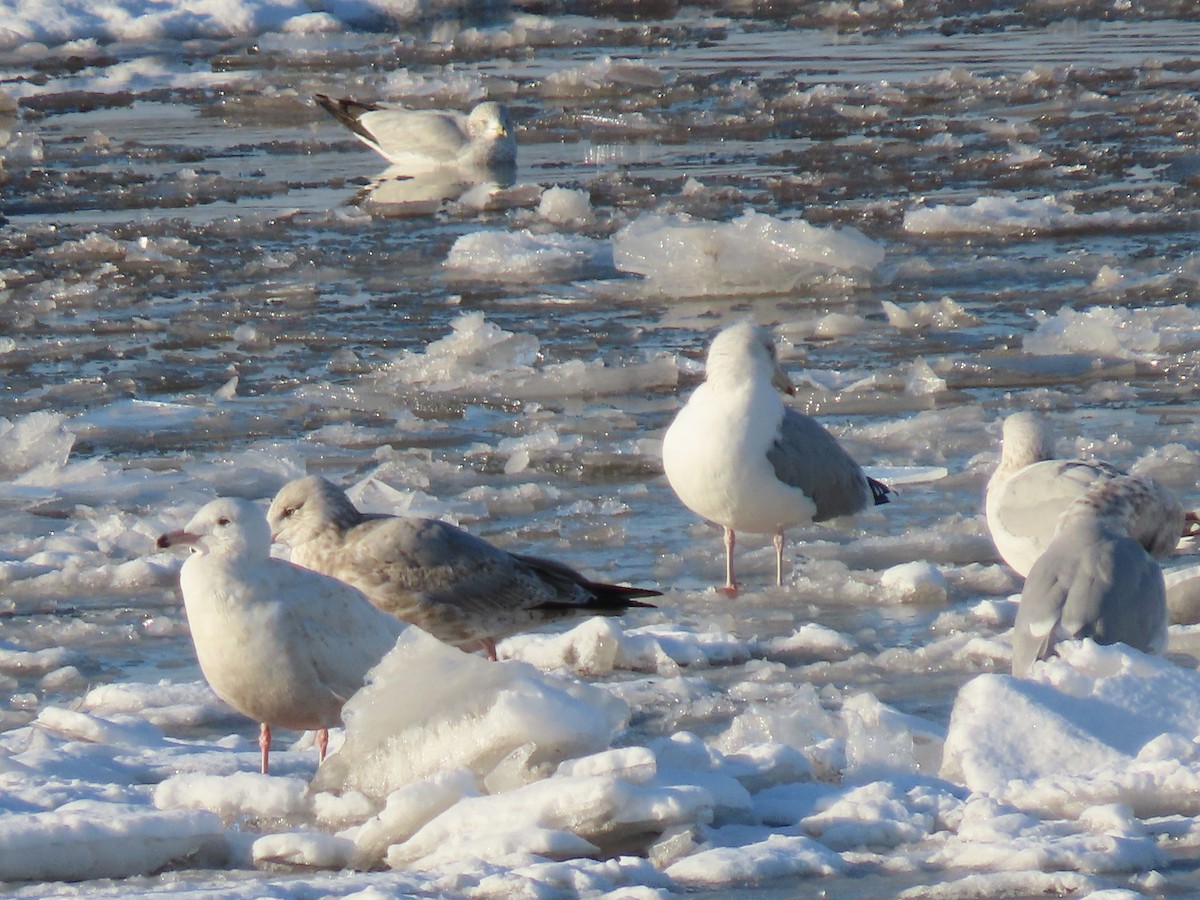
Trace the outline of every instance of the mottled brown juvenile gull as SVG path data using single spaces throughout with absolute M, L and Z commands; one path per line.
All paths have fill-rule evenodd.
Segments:
M 564 564 L 531 556 L 510 553 L 451 524 L 436 520 L 360 513 L 341 489 L 317 475 L 290 481 L 276 495 L 267 514 L 274 538 L 290 547 L 293 562 L 345 581 L 361 590 L 377 607 L 454 645 L 471 648 L 481 645 L 491 659 L 496 659 L 495 641 L 543 622 L 575 615 L 619 615 L 631 606 L 651 606 L 634 598 L 660 595 L 656 590 L 592 582 Z
M 1075 501 L 1103 483 L 1127 474 L 1100 460 L 1054 459 L 1051 435 L 1042 417 L 1025 411 L 1010 416 L 1004 421 L 1000 462 L 988 483 L 984 510 L 989 532 L 1001 558 L 1022 576 L 1027 576 L 1034 564 L 1055 537 L 1059 516 Z M 1197 518 L 1186 513 L 1176 497 L 1166 488 L 1153 481 L 1153 502 L 1143 503 L 1142 512 L 1133 526 L 1132 537 L 1157 559 L 1164 559 L 1174 550 L 1181 536 L 1189 534 Z
M 1051 656 L 1058 641 L 1085 638 L 1104 644 L 1121 642 L 1148 653 L 1161 653 L 1166 647 L 1168 623 L 1164 579 L 1159 564 L 1134 535 L 1137 524 L 1158 501 L 1162 487 L 1146 476 L 1119 476 L 1099 484 L 1062 513 L 1054 539 L 1033 566 L 1025 582 L 1013 632 L 1012 672 L 1019 677 L 1027 674 L 1034 661 Z
M 894 493 L 886 485 L 869 477 L 826 429 L 813 419 L 786 406 L 778 392 L 795 390 L 777 361 L 775 345 L 769 333 L 746 319 L 722 330 L 712 341 L 706 360 L 706 376 L 666 432 L 663 444 L 663 467 L 671 487 L 688 508 L 723 527 L 726 556 L 726 592 L 736 593 L 733 557 L 736 531 L 774 534 L 777 584 L 783 584 L 783 529 L 857 513 L 870 506 L 889 502 Z
M 348 98 L 336 99 L 317 93 L 314 99 L 365 144 L 383 156 L 393 165 L 394 174 L 421 175 L 446 167 L 484 172 L 515 164 L 516 146 L 508 113 L 504 106 L 494 101 L 480 102 L 468 115 L 455 111 L 417 110 L 359 102 Z
M 268 773 L 271 726 L 316 731 L 321 762 L 325 759 L 329 727 L 339 724 L 343 703 L 362 686 L 367 672 L 394 646 L 404 624 L 376 609 L 362 593 L 345 583 L 270 556 L 271 532 L 261 509 L 248 501 L 222 497 L 203 506 L 182 530 L 164 534 L 157 540 L 160 548 L 185 545 L 193 550 L 181 569 L 180 583 L 191 634 L 202 672 L 215 693 L 236 710 L 260 723 L 261 772 Z

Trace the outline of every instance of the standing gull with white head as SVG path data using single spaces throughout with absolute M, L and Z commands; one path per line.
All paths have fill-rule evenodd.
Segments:
M 182 530 L 161 535 L 158 547 L 188 546 L 193 550 L 180 571 L 180 583 L 193 642 L 202 672 L 215 693 L 236 710 L 260 723 L 261 772 L 268 773 L 271 725 L 300 730 L 316 730 L 320 760 L 326 753 L 329 727 L 340 724 L 343 703 L 362 686 L 368 671 L 390 651 L 405 626 L 374 607 L 359 591 L 339 581 L 269 556 L 271 535 L 263 511 L 249 501 L 222 497 L 203 506 Z
M 888 502 L 894 494 L 887 486 L 869 477 L 830 433 L 815 420 L 788 407 L 778 392 L 793 393 L 793 385 L 778 363 L 775 344 L 769 333 L 746 319 L 722 330 L 713 340 L 706 359 L 706 381 L 697 388 L 664 435 L 663 462 L 667 479 L 682 502 L 696 513 L 723 526 L 726 555 L 726 592 L 737 592 L 733 560 L 736 531 L 774 534 L 777 584 L 783 584 L 783 533 L 786 528 L 857 513 L 871 506 Z

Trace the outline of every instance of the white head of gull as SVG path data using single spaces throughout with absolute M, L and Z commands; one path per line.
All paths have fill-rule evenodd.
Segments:
M 774 534 L 777 584 L 783 584 L 783 529 L 857 513 L 870 506 L 888 502 L 893 495 L 889 487 L 868 477 L 838 442 L 819 422 L 786 406 L 778 391 L 793 392 L 793 385 L 777 362 L 776 347 L 769 333 L 746 319 L 724 329 L 713 340 L 706 360 L 706 378 L 678 414 L 663 438 L 663 465 L 670 486 L 689 509 L 723 527 L 726 553 L 726 592 L 737 592 L 733 561 L 736 531 Z
M 270 556 L 271 533 L 262 510 L 250 501 L 222 497 L 203 506 L 182 530 L 161 535 L 158 547 L 191 546 L 192 553 L 182 566 L 179 578 L 190 630 L 202 672 L 215 693 L 236 710 L 260 723 L 261 771 L 268 773 L 272 726 L 317 731 L 321 762 L 326 754 L 329 727 L 340 724 L 342 706 L 363 684 L 368 671 L 393 647 L 404 625 L 376 609 L 359 591 L 343 583 Z
M 1012 672 L 1019 677 L 1028 673 L 1035 660 L 1048 658 L 1058 641 L 1087 637 L 1103 644 L 1121 642 L 1148 653 L 1160 653 L 1166 648 L 1168 623 L 1164 579 L 1158 563 L 1137 534 L 1148 535 L 1147 521 L 1158 517 L 1164 490 L 1154 479 L 1143 476 L 1119 476 L 1098 484 L 1068 507 L 1059 518 L 1055 539 L 1034 564 L 1025 582 L 1013 633 Z M 1164 542 L 1174 547 L 1178 532 L 1161 532 Z
M 508 112 L 503 105 L 494 101 L 483 101 L 466 114 L 457 111 L 423 110 L 359 102 L 348 98 L 336 99 L 317 93 L 314 99 L 365 144 L 391 162 L 395 174 L 420 175 L 448 167 L 480 172 L 480 180 L 506 180 L 497 176 L 497 170 L 515 165 L 516 145 Z
M 1126 475 L 1122 470 L 1100 460 L 1054 459 L 1052 436 L 1043 418 L 1033 413 L 1023 412 L 1010 415 L 1003 423 L 1001 459 L 986 488 L 985 513 L 988 530 L 1001 559 L 1024 577 L 1055 537 L 1059 516 L 1074 502 L 1105 482 Z M 1164 487 L 1156 482 L 1151 492 L 1156 502 L 1147 505 L 1132 534 L 1158 560 L 1172 553 L 1181 537 L 1190 534 L 1197 517 L 1184 511 L 1178 500 Z
M 650 606 L 634 598 L 659 595 L 656 590 L 594 582 L 562 563 L 506 551 L 449 523 L 430 519 L 362 514 L 342 490 L 318 475 L 294 480 L 280 489 L 269 508 L 268 519 L 275 539 L 290 546 L 293 562 L 342 580 L 360 589 L 380 609 L 418 626 L 446 642 L 465 648 L 482 647 L 491 659 L 496 659 L 496 640 L 545 622 L 580 615 L 619 615 L 629 607 Z

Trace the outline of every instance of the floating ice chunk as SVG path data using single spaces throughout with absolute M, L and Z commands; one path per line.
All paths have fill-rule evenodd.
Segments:
M 216 814 L 227 822 L 249 817 L 255 819 L 285 819 L 302 814 L 308 809 L 307 784 L 300 778 L 271 776 L 248 772 L 238 772 L 228 775 L 182 774 L 170 777 L 158 785 L 154 792 L 154 805 L 160 809 L 204 809 Z
M 870 847 L 893 847 L 918 842 L 935 830 L 936 819 L 930 810 L 913 808 L 907 800 L 904 791 L 892 782 L 878 781 L 845 791 L 821 811 L 807 817 L 801 823 L 801 828 L 828 847 L 839 850 Z
M 1127 277 L 1119 270 L 1108 265 L 1102 265 L 1092 283 L 1093 288 L 1103 291 L 1114 291 L 1124 287 Z
M 389 850 L 388 865 L 395 867 L 412 865 L 422 867 L 455 858 L 489 858 L 482 850 L 512 854 L 545 854 L 544 845 L 549 841 L 556 856 L 592 855 L 605 848 L 629 846 L 631 841 L 649 842 L 653 836 L 681 825 L 694 825 L 712 820 L 713 796 L 695 785 L 662 786 L 633 784 L 612 776 L 552 776 L 513 791 L 463 800 L 429 823 L 408 841 Z
M 0 416 L 0 477 L 9 478 L 38 467 L 60 468 L 65 465 L 75 440 L 75 435 L 66 426 L 66 417 L 61 414 L 45 411 L 38 411 L 11 420 Z
M 869 777 L 879 778 L 916 773 L 935 775 L 941 762 L 945 731 L 932 722 L 893 710 L 868 692 L 849 698 L 843 705 L 841 713 L 846 732 L 846 774 L 860 780 Z
M 479 795 L 473 774 L 467 769 L 451 769 L 405 785 L 390 793 L 382 810 L 361 824 L 342 833 L 356 843 L 352 863 L 358 868 L 368 869 L 376 867 L 382 863 L 389 847 L 407 841 L 424 825 L 464 798 Z
M 740 885 L 791 876 L 812 875 L 827 875 L 843 871 L 845 867 L 837 853 L 806 837 L 764 833 L 761 840 L 733 847 L 716 847 L 705 849 L 677 861 L 666 869 L 666 874 L 679 883 L 691 887 L 715 887 Z
M 481 312 L 462 314 L 451 323 L 452 333 L 428 345 L 423 352 L 405 351 L 376 376 L 386 389 L 393 381 L 420 386 L 431 391 L 481 391 L 519 398 L 586 396 L 642 390 L 654 386 L 672 387 L 677 383 L 678 371 L 672 355 L 661 353 L 642 362 L 632 362 L 618 366 L 609 366 L 602 360 L 587 362 L 579 360 L 537 367 L 540 345 L 533 335 L 507 331 L 486 320 Z
M 390 373 L 403 376 L 408 382 L 424 385 L 435 390 L 447 390 L 472 384 L 497 372 L 518 368 L 529 372 L 538 355 L 539 341 L 532 335 L 509 332 L 486 320 L 482 312 L 462 314 L 451 322 L 452 333 L 427 345 L 423 351 L 406 351 L 388 367 Z
M 947 383 L 945 379 L 938 375 L 923 357 L 917 357 L 909 365 L 905 374 L 905 392 L 911 395 L 922 396 L 945 392 L 947 388 Z
M 982 197 L 967 206 L 936 205 L 911 209 L 904 214 L 903 227 L 906 232 L 929 235 L 973 234 L 1050 233 L 1088 229 L 1106 229 L 1116 226 L 1127 226 L 1138 221 L 1139 215 L 1123 210 L 1111 212 L 1076 213 L 1073 206 L 1051 195 L 1039 198 L 1022 198 L 1010 196 Z
M 616 732 L 625 722 L 629 711 L 623 702 L 601 688 L 546 676 L 526 664 L 509 661 L 494 663 L 447 646 L 416 628 L 408 628 L 382 662 L 372 670 L 368 684 L 348 702 L 343 712 L 347 734 L 344 746 L 321 766 L 313 783 L 317 790 L 343 791 L 349 789 L 380 799 L 402 786 L 444 770 L 467 767 L 482 781 L 513 750 L 532 744 L 527 766 L 536 767 L 607 748 Z
M 967 801 L 957 822 L 957 829 L 933 854 L 931 863 L 972 868 L 1030 870 L 1047 869 L 1107 873 L 1150 870 L 1168 862 L 1167 854 L 1144 829 L 1126 817 L 1118 823 L 1113 806 L 1081 810 L 1077 823 L 1067 820 L 1040 822 L 990 798 L 976 795 Z
M 800 752 L 809 762 L 814 772 L 822 776 L 840 772 L 844 766 L 843 728 L 839 717 L 824 708 L 812 684 L 801 684 L 793 694 L 776 703 L 754 703 L 732 721 L 729 727 L 713 742 L 716 748 L 725 753 L 737 753 L 752 745 L 766 743 L 784 744 Z
M 67 739 L 127 747 L 161 747 L 165 737 L 160 729 L 142 719 L 131 716 L 118 716 L 108 719 L 71 710 L 51 706 L 40 708 L 36 722 L 39 727 Z
M 1171 624 L 1200 624 L 1200 566 L 1189 566 L 1164 573 L 1166 585 L 1166 596 L 1169 615 Z
M 0 816 L 0 882 L 31 881 L 69 881 L 106 878 L 121 878 L 151 873 L 177 861 L 206 855 L 210 863 L 223 861 L 227 853 L 224 829 L 215 815 L 202 811 L 154 811 L 120 804 L 82 803 L 70 804 L 52 812 Z
M 1071 353 L 1115 359 L 1153 361 L 1165 355 L 1175 355 L 1200 349 L 1200 311 L 1183 305 L 1156 308 L 1092 307 L 1081 311 L 1063 309 L 1053 315 L 1039 314 L 1037 329 L 1023 339 L 1025 352 L 1044 355 Z
M 550 280 L 567 281 L 589 274 L 599 274 L 612 268 L 611 245 L 606 241 L 580 236 L 557 233 L 538 234 L 526 229 L 518 232 L 496 231 L 477 231 L 458 237 L 451 249 L 444 265 L 454 277 L 474 280 L 542 283 Z
M 904 603 L 943 604 L 947 601 L 948 589 L 947 580 L 935 564 L 925 561 L 915 561 L 894 566 L 884 571 L 880 577 L 880 585 L 886 597 L 893 602 Z
M 321 832 L 302 831 L 270 834 L 256 839 L 252 846 L 252 858 L 256 865 L 284 866 L 310 868 L 337 869 L 345 868 L 349 864 L 354 852 L 354 843 L 346 839 Z
M 559 98 L 581 98 L 612 95 L 632 90 L 652 90 L 662 87 L 665 79 L 658 69 L 644 62 L 629 60 L 615 60 L 610 57 L 603 57 L 579 68 L 553 72 L 542 79 L 541 89 L 544 96 Z
M 791 635 L 774 638 L 765 643 L 766 650 L 772 653 L 811 653 L 823 656 L 846 656 L 859 649 L 854 641 L 834 629 L 815 623 L 805 623 L 795 630 Z
M 887 320 L 892 326 L 904 331 L 922 331 L 930 329 L 948 330 L 979 325 L 981 320 L 949 297 L 944 297 L 935 303 L 923 301 L 904 307 L 887 300 L 881 301 Z
M 1036 664 L 1028 681 L 999 675 L 981 675 L 960 689 L 951 717 L 941 770 L 942 776 L 1022 809 L 1054 816 L 1073 816 L 1083 809 L 1100 803 L 1125 802 L 1139 815 L 1200 814 L 1200 756 L 1193 746 L 1200 735 L 1200 674 L 1120 645 L 1103 646 L 1086 641 L 1060 644 L 1058 657 Z M 1161 753 L 1163 736 L 1192 748 L 1191 754 Z
M 14 673 L 12 674 L 47 672 L 57 669 L 76 659 L 76 653 L 63 647 L 49 647 L 36 650 L 27 650 L 3 642 L 0 646 L 0 673 Z
M 539 217 L 553 224 L 562 225 L 576 222 L 581 223 L 588 223 L 595 217 L 588 193 L 582 190 L 565 188 L 556 186 L 548 189 L 543 193 L 537 210 Z
M 613 238 L 614 262 L 619 270 L 645 275 L 655 290 L 682 296 L 722 293 L 774 293 L 790 291 L 801 281 L 832 272 L 850 275 L 874 270 L 883 261 L 884 249 L 852 228 L 837 230 L 813 226 L 801 220 L 783 220 L 751 211 L 728 223 L 696 220 L 686 216 L 643 215 L 623 228 Z

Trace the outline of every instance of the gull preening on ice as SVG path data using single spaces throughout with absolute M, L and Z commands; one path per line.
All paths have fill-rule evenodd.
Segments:
M 1034 413 L 1022 412 L 1008 416 L 1003 423 L 1001 460 L 987 485 L 985 504 L 986 521 L 992 540 L 1002 560 L 1024 577 L 1055 537 L 1058 518 L 1072 503 L 1105 482 L 1127 474 L 1103 461 L 1075 459 L 1061 460 L 1054 458 L 1051 435 L 1043 419 Z M 1196 515 L 1186 512 L 1171 492 L 1157 482 L 1153 482 L 1154 503 L 1147 503 L 1133 526 L 1132 536 L 1157 560 L 1168 557 L 1182 536 L 1189 535 L 1197 522 Z
M 161 535 L 159 548 L 187 545 L 193 550 L 180 571 L 180 583 L 192 638 L 202 672 L 215 693 L 236 710 L 260 723 L 261 772 L 268 773 L 272 725 L 297 730 L 316 730 L 320 761 L 325 759 L 329 727 L 340 724 L 343 703 L 363 685 L 367 672 L 394 646 L 404 624 L 376 609 L 357 589 L 334 579 L 270 556 L 271 533 L 262 510 L 252 502 L 222 497 L 203 506 L 182 530 Z
M 1119 476 L 1098 484 L 1061 514 L 1054 539 L 1033 566 L 1024 584 L 1013 633 L 1012 672 L 1019 677 L 1027 674 L 1034 661 L 1052 655 L 1056 642 L 1087 637 L 1104 644 L 1120 642 L 1149 653 L 1160 653 L 1166 648 L 1168 620 L 1164 579 L 1160 566 L 1136 535 L 1140 523 L 1161 503 L 1162 487 L 1149 477 Z
M 706 376 L 663 436 L 663 464 L 668 481 L 682 502 L 693 511 L 723 527 L 726 556 L 726 592 L 737 591 L 733 560 L 736 531 L 774 534 L 777 584 L 783 584 L 783 533 L 785 528 L 857 513 L 870 506 L 889 502 L 894 493 L 885 485 L 865 475 L 861 467 L 819 422 L 786 406 L 778 391 L 790 393 L 795 389 L 777 361 L 775 344 L 768 332 L 747 319 L 724 329 L 713 340 L 706 359 Z
M 381 610 L 420 627 L 447 643 L 466 648 L 481 646 L 495 660 L 497 640 L 544 622 L 580 615 L 619 615 L 629 607 L 652 606 L 634 598 L 660 595 L 657 590 L 593 582 L 562 563 L 506 551 L 449 523 L 437 520 L 361 513 L 342 490 L 318 475 L 292 481 L 277 492 L 267 516 L 274 539 L 290 546 L 292 561 L 356 586 Z
M 396 174 L 419 175 L 448 167 L 485 172 L 516 164 L 516 145 L 508 112 L 504 106 L 494 101 L 480 102 L 468 115 L 455 111 L 421 110 L 359 102 L 348 98 L 337 99 L 317 93 L 313 98 L 358 138 L 389 161 Z

